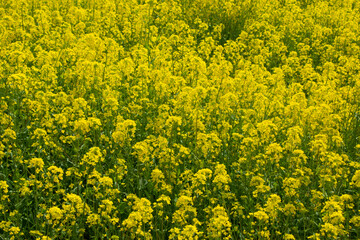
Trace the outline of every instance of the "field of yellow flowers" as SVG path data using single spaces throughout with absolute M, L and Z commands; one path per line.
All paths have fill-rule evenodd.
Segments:
M 356 0 L 0 0 L 0 239 L 125 239 L 171 239 L 176 240 L 219 239 L 360 239 L 360 2 Z

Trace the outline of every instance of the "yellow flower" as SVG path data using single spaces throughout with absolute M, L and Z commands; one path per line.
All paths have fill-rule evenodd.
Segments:
M 217 164 L 214 171 L 214 176 L 213 183 L 215 186 L 214 190 L 217 191 L 215 190 L 229 191 L 230 189 L 229 185 L 227 184 L 231 183 L 231 179 L 226 170 L 226 166 L 223 164 Z
M 33 158 L 29 160 L 24 161 L 28 164 L 28 167 L 33 168 L 35 168 L 35 172 L 38 173 L 41 171 L 42 171 L 44 165 L 44 161 L 40 158 Z
M 43 237 L 36 238 L 36 240 L 52 240 L 50 237 L 46 236 L 41 236 Z
M 107 199 L 103 200 L 102 199 L 100 206 L 98 207 L 100 207 L 99 211 L 102 216 L 106 216 L 110 217 L 110 215 L 112 211 L 112 210 L 117 209 L 114 206 L 112 201 Z
M 286 216 L 294 216 L 296 213 L 296 208 L 292 203 L 288 203 L 284 206 L 283 211 Z
M 142 237 L 146 239 L 151 239 L 150 231 L 152 228 L 152 221 L 153 217 L 152 214 L 153 210 L 151 207 L 151 202 L 145 198 L 140 199 L 132 194 L 127 197 L 128 200 L 133 200 L 132 209 L 133 210 L 129 215 L 127 219 L 122 222 L 123 230 L 129 233 L 132 238 L 137 238 Z
M 206 186 L 206 182 L 211 179 L 212 175 L 212 171 L 209 169 L 205 168 L 200 170 L 196 173 L 194 175 L 192 179 L 192 188 L 196 188 L 196 194 L 201 195 L 202 195 L 205 190 Z
M 261 210 L 256 212 L 252 214 L 250 215 L 253 215 L 258 221 L 262 222 L 267 223 L 269 219 L 269 216 L 263 211 Z
M 30 233 L 30 235 L 35 236 L 42 236 L 43 235 L 40 231 L 36 230 L 32 230 L 28 233 Z
M 322 225 L 321 224 L 321 229 L 320 231 L 321 235 L 327 238 L 331 238 L 335 239 L 344 234 L 344 229 L 343 231 L 342 227 L 336 226 L 330 223 L 326 223 Z
M 177 209 L 173 214 L 172 222 L 180 226 L 184 226 L 188 224 L 192 224 L 195 219 L 197 215 L 197 211 L 195 207 L 193 207 L 193 201 L 191 197 L 186 196 L 182 195 L 177 200 L 175 206 L 176 204 Z
M 51 225 L 52 223 L 56 224 L 59 223 L 59 222 L 62 218 L 63 216 L 63 212 L 60 208 L 56 207 L 51 207 L 47 212 L 46 219 L 48 219 Z
M 3 136 L 2 134 L 3 141 L 2 139 L 3 143 L 7 143 L 16 139 L 16 132 L 11 129 L 9 129 L 9 128 L 5 130 Z
M 90 130 L 90 123 L 85 119 L 79 119 L 74 122 L 74 130 L 75 132 L 78 131 L 82 134 L 84 135 L 88 133 Z
M 282 210 L 279 204 L 281 203 L 281 198 L 276 194 L 271 194 L 266 203 L 265 206 L 264 210 L 266 211 L 270 218 L 274 220 L 278 216 L 278 212 Z
M 55 166 L 51 166 L 47 169 L 51 174 L 52 178 L 55 183 L 59 183 L 62 179 L 63 181 L 63 170 L 60 168 Z
M 271 143 L 266 149 L 266 155 L 272 156 L 272 161 L 275 161 L 277 163 L 280 159 L 282 155 L 281 154 L 283 150 L 283 148 L 279 145 L 281 144 L 275 143 Z
M 69 193 L 71 194 L 66 194 L 64 198 L 65 202 L 62 205 L 64 215 L 69 218 L 72 218 L 76 216 L 80 216 L 82 214 L 89 212 L 89 206 L 82 201 L 81 197 L 73 193 Z
M 9 187 L 6 181 L 0 181 L 0 189 L 2 192 L 2 194 L 7 194 L 8 192 L 8 187 Z
M 212 133 L 208 134 L 202 133 L 198 133 L 196 141 L 197 141 L 197 145 L 196 145 L 198 149 L 203 155 L 206 158 L 214 158 L 219 154 L 221 145 L 222 143 L 221 138 L 220 140 L 215 132 Z
M 171 201 L 171 198 L 170 197 L 163 194 L 156 200 L 156 203 L 154 203 L 154 206 L 160 208 L 161 210 L 164 206 L 164 204 L 166 205 L 170 205 Z
M 86 223 L 90 225 L 88 226 L 91 227 L 91 226 L 100 224 L 100 216 L 97 214 L 94 213 L 90 214 L 87 218 Z
M 241 206 L 239 202 L 235 201 L 232 203 L 233 207 L 231 209 L 231 215 L 236 218 L 237 217 L 244 217 L 243 214 L 244 214 L 243 211 L 245 208 L 242 206 Z
M 350 185 L 357 188 L 360 188 L 360 170 L 356 170 L 355 173 L 352 178 L 351 181 Z
M 353 224 L 356 228 L 360 228 L 360 216 L 354 216 L 350 219 L 350 223 Z M 360 214 L 360 211 L 359 212 Z
M 256 188 L 257 189 L 253 191 L 253 195 L 254 197 L 258 197 L 258 194 L 261 193 L 265 193 L 269 191 L 271 187 L 264 185 L 265 182 L 263 178 L 259 176 L 253 176 L 250 182 L 250 186 L 255 186 Z
M 132 120 L 126 120 L 122 122 L 119 122 L 116 127 L 116 131 L 112 133 L 112 136 L 115 142 L 116 143 L 117 143 L 121 146 L 123 146 L 127 143 L 125 142 L 130 142 L 131 140 L 135 135 L 136 127 L 136 123 Z
M 297 190 L 301 185 L 301 183 L 299 179 L 294 179 L 296 178 L 288 177 L 290 178 L 285 178 L 283 181 L 283 187 L 287 196 L 291 197 L 296 196 L 298 196 Z
M 110 177 L 106 177 L 107 176 L 103 177 L 100 177 L 99 180 L 100 184 L 107 187 L 112 187 L 113 185 L 113 181 Z
M 284 236 L 284 240 L 296 240 L 296 238 L 291 234 L 287 234 L 287 232 Z
M 345 220 L 345 219 L 342 212 L 342 208 L 338 201 L 330 200 L 326 202 L 322 210 L 321 211 L 323 214 L 324 215 L 322 219 L 323 219 L 324 222 L 328 222 L 332 224 L 340 224 L 344 222 Z
M 219 206 L 217 206 L 211 210 L 212 216 L 209 220 L 207 226 L 207 230 L 209 239 L 231 239 L 231 223 L 227 214 L 224 207 L 222 207 L 218 205 Z
M 340 196 L 340 199 L 342 207 L 346 209 L 346 208 L 351 209 L 354 207 L 353 200 L 354 200 L 352 196 L 348 194 L 344 194 Z
M 156 186 L 158 189 L 158 185 L 163 182 L 165 178 L 163 173 L 162 172 L 162 171 L 157 168 L 156 168 L 152 171 L 151 176 L 152 180 L 155 184 L 156 182 Z
M 16 235 L 20 232 L 20 228 L 18 227 L 11 227 L 9 230 L 10 235 Z
M 94 166 L 100 162 L 103 162 L 104 160 L 103 155 L 99 147 L 93 147 L 87 152 L 82 159 L 82 164 L 87 164 L 91 166 Z
M 165 179 L 165 177 L 161 170 L 157 168 L 156 168 L 152 171 L 151 175 L 151 179 L 154 184 L 155 182 L 155 189 L 159 191 L 164 191 L 170 193 L 171 193 L 172 189 L 171 185 L 166 184 Z
M 197 228 L 195 225 L 187 225 L 181 230 L 178 228 L 174 228 L 170 230 L 170 239 L 187 240 L 198 240 L 199 238 L 202 234 Z

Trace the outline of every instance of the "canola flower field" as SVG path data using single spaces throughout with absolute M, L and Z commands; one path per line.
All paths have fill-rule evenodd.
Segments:
M 360 2 L 355 0 L 0 0 L 0 239 L 177 239 L 327 239 L 360 239 Z

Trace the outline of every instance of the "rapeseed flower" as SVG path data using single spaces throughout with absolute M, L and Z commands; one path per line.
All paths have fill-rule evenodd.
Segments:
M 356 238 L 359 234 L 360 145 L 359 141 L 360 47 L 359 16 L 360 4 L 356 1 L 277 1 L 189 0 L 144 1 L 108 0 L 96 1 L 0 1 L 0 239 L 61 239 L 66 238 L 129 239 L 227 239 L 239 237 L 249 239 L 331 239 Z

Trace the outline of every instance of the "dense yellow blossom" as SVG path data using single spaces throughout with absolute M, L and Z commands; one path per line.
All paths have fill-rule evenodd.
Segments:
M 90 151 L 83 156 L 82 161 L 83 164 L 87 164 L 91 166 L 94 166 L 100 162 L 101 162 L 105 159 L 103 159 L 103 154 L 100 149 L 101 148 L 95 147 L 92 148 L 88 150 Z
M 212 209 L 212 215 L 213 215 L 209 220 L 207 228 L 208 233 L 208 238 L 211 239 L 231 239 L 231 233 L 230 235 L 231 229 L 231 224 L 229 220 L 229 218 L 224 208 L 220 206 L 217 206 Z
M 43 159 L 39 158 L 33 158 L 29 160 L 24 161 L 28 164 L 28 167 L 33 168 L 34 168 L 36 173 L 38 173 L 43 170 L 41 169 L 44 167 L 44 163 Z
M 152 224 L 153 214 L 152 216 L 153 209 L 152 209 L 150 201 L 144 198 L 141 199 L 134 195 L 129 195 L 128 199 L 134 202 L 128 204 L 132 205 L 132 210 L 133 210 L 130 214 L 127 219 L 122 222 L 123 227 L 122 229 L 129 233 L 130 238 L 138 238 L 151 239 L 152 237 L 150 233 L 151 229 L 153 228 Z
M 360 41 L 360 2 L 352 0 L 152 0 L 9 0 L 0 2 L 0 239 L 332 239 L 358 239 L 360 235 Z
M 55 224 L 59 223 L 63 216 L 63 212 L 60 208 L 56 207 L 52 207 L 48 210 L 46 218 L 49 220 L 50 224 Z

